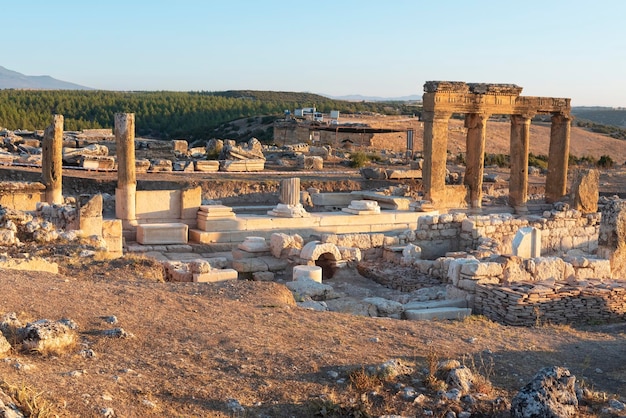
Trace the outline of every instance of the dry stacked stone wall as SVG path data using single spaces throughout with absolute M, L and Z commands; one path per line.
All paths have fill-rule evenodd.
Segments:
M 591 281 L 583 284 L 574 284 L 560 283 L 550 286 L 538 284 L 523 283 L 506 286 L 489 284 L 477 284 L 476 289 L 475 311 L 493 320 L 507 325 L 524 326 L 531 326 L 546 323 L 560 324 L 569 323 L 587 323 L 626 320 L 626 283 Z

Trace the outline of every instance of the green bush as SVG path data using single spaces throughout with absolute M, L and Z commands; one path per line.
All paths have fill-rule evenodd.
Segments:
M 609 168 L 613 167 L 614 163 L 613 159 L 608 155 L 602 155 L 596 164 L 600 167 L 605 168 Z
M 548 157 L 545 155 L 534 155 L 533 153 L 529 153 L 528 160 L 528 165 L 531 166 L 537 167 L 541 169 L 547 169 L 548 163 Z
M 485 154 L 484 161 L 484 166 L 491 166 L 495 165 L 499 167 L 510 167 L 510 159 L 508 155 L 504 154 Z
M 369 157 L 366 153 L 361 151 L 357 151 L 357 152 L 352 153 L 350 157 L 350 166 L 354 168 L 360 168 L 364 166 L 370 161 Z

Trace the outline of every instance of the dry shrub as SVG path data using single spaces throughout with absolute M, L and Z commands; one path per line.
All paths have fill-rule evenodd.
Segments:
M 380 378 L 375 375 L 371 375 L 366 372 L 364 368 L 360 368 L 352 371 L 349 375 L 350 381 L 354 389 L 359 392 L 364 392 L 371 391 L 379 387 L 382 383 Z
M 435 351 L 431 349 L 427 354 L 426 359 L 428 371 L 428 374 L 424 380 L 424 385 L 428 388 L 434 391 L 445 390 L 447 387 L 446 383 L 443 380 L 439 379 L 438 374 L 440 358 L 439 354 Z
M 494 370 L 495 366 L 492 358 L 486 359 L 480 353 L 477 358 L 470 356 L 463 356 L 463 364 L 472 371 L 474 378 L 472 382 L 472 385 L 475 392 L 488 395 L 492 394 L 494 390 L 493 386 L 491 382 L 491 378 L 494 374 Z

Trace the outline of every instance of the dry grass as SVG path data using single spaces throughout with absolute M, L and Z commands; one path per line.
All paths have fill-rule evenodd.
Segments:
M 32 387 L 25 384 L 17 385 L 10 384 L 3 380 L 0 384 L 0 390 L 13 399 L 20 410 L 30 418 L 48 418 L 59 417 L 58 411 L 55 408 L 51 402 L 45 399 L 44 392 L 39 392 Z

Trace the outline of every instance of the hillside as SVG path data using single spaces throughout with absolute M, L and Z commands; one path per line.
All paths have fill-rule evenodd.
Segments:
M 572 110 L 572 114 L 579 120 L 584 120 L 604 125 L 608 125 L 625 128 L 626 126 L 626 109 L 622 108 L 617 109 L 606 107 L 574 107 Z
M 31 76 L 7 69 L 7 68 L 0 66 L 0 89 L 20 89 L 63 90 L 91 90 L 91 88 L 83 86 L 77 84 L 56 79 L 47 75 L 35 76 Z

